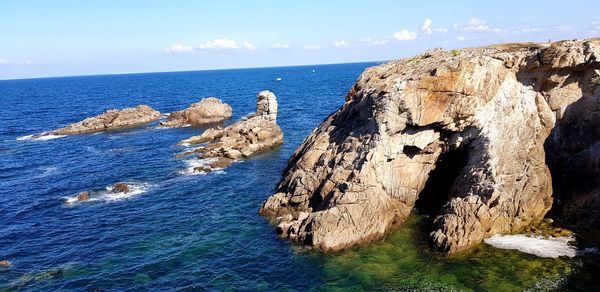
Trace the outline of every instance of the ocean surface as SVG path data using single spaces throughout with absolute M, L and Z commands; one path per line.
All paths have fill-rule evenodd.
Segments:
M 500 249 L 484 244 L 469 252 L 450 258 L 432 250 L 427 241 L 429 217 L 414 214 L 401 229 L 374 245 L 331 254 L 308 251 L 276 238 L 273 226 L 257 214 L 260 205 L 273 191 L 290 156 L 303 139 L 329 115 L 343 104 L 345 95 L 362 70 L 377 63 L 353 64 L 77 77 L 0 81 L 0 258 L 12 261 L 11 269 L 0 269 L 0 290 L 104 290 L 108 291 L 141 290 L 370 290 L 491 290 L 591 290 L 598 275 L 597 254 L 577 257 L 543 258 L 513 250 Z M 204 97 L 214 96 L 233 106 L 234 114 L 225 126 L 254 111 L 258 91 L 269 89 L 277 95 L 279 104 L 278 122 L 285 134 L 282 146 L 233 165 L 223 171 L 204 175 L 190 172 L 196 162 L 189 158 L 179 159 L 174 156 L 187 148 L 175 145 L 180 140 L 200 133 L 206 128 L 154 129 L 155 123 L 138 128 L 96 134 L 35 139 L 31 136 L 98 114 L 108 109 L 147 104 L 164 113 L 180 110 Z M 120 181 L 131 183 L 135 191 L 127 194 L 112 194 L 106 189 Z M 68 200 L 84 190 L 93 192 L 91 201 L 78 203 Z

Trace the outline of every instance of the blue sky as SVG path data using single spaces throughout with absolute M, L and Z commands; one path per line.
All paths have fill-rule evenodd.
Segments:
M 139 72 L 172 71 L 370 61 L 386 60 L 410 56 L 432 47 L 440 47 L 448 49 L 482 45 L 499 42 L 542 41 L 600 36 L 600 3 L 596 1 L 315 1 L 179 1 L 175 0 L 113 1 L 109 0 L 67 1 L 0 0 L 0 79 Z

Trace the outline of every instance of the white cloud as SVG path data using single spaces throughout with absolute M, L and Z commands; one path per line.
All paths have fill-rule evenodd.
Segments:
M 532 27 L 530 28 L 526 28 L 515 30 L 512 32 L 516 34 L 527 33 L 534 33 L 543 31 L 544 29 L 537 27 Z
M 345 40 L 343 40 L 337 41 L 337 40 L 333 42 L 333 46 L 339 48 L 344 47 L 348 47 L 348 45 Z
M 168 52 L 179 53 L 189 53 L 193 52 L 194 48 L 191 46 L 186 46 L 179 44 L 174 44 L 170 46 L 169 47 L 167 50 Z
M 195 51 L 204 50 L 234 50 L 232 49 L 256 50 L 257 48 L 255 45 L 249 42 L 245 41 L 240 44 L 234 40 L 229 39 L 225 38 L 220 38 L 213 40 L 194 46 L 178 44 L 172 44 L 167 48 L 167 52 L 172 53 L 190 53 Z
M 405 29 L 402 29 L 402 30 L 393 34 L 393 38 L 400 41 L 405 41 L 412 40 L 416 38 L 417 34 L 413 32 L 411 32 Z
M 420 30 L 425 33 L 430 34 L 432 33 L 431 24 L 432 24 L 432 20 L 428 18 L 427 17 L 424 21 L 423 25 L 422 25 Z
M 458 35 L 457 38 L 458 41 L 464 41 L 465 39 L 465 37 L 461 35 Z
M 256 50 L 257 48 L 256 46 L 249 42 L 245 41 L 243 44 L 244 49 L 249 50 Z
M 302 47 L 306 50 L 318 50 L 322 48 L 320 45 L 312 44 L 307 44 L 309 45 L 305 45 Z
M 435 33 L 447 33 L 448 31 L 448 29 L 446 28 L 441 27 L 439 28 L 432 28 L 432 31 Z
M 291 47 L 290 44 L 284 43 L 276 43 L 272 45 L 272 48 L 275 49 L 289 49 Z
M 478 18 L 473 17 L 469 21 L 461 23 L 454 24 L 454 27 L 461 30 L 473 32 L 479 32 L 490 31 L 491 29 L 489 25 L 484 21 Z
M 222 38 L 218 38 L 220 39 L 214 39 L 216 40 L 206 42 L 197 46 L 197 48 L 201 50 L 212 49 L 239 49 L 240 45 L 235 41 L 230 39 Z

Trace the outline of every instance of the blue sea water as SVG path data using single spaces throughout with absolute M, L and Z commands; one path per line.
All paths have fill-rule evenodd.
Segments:
M 501 282 L 509 288 L 537 287 L 540 283 L 554 287 L 576 272 L 579 262 L 563 259 L 541 259 L 511 251 L 502 251 L 484 247 L 465 257 L 449 260 L 431 251 L 419 233 L 418 222 L 374 246 L 330 255 L 304 251 L 277 238 L 272 226 L 257 213 L 260 204 L 272 193 L 290 154 L 320 122 L 344 103 L 344 96 L 359 74 L 374 63 L 332 65 L 77 77 L 0 81 L 0 258 L 12 261 L 11 269 L 0 270 L 0 290 L 146 290 L 300 290 L 350 288 L 357 290 L 386 287 L 392 289 L 472 289 Z M 278 96 L 279 108 L 278 122 L 284 133 L 284 145 L 233 165 L 219 173 L 192 175 L 187 171 L 192 161 L 174 157 L 186 148 L 175 144 L 182 139 L 201 133 L 205 128 L 156 129 L 153 124 L 137 128 L 96 134 L 71 136 L 48 140 L 30 140 L 28 136 L 57 128 L 110 109 L 146 104 L 164 113 L 179 110 L 204 97 L 216 96 L 233 107 L 234 113 L 227 125 L 254 111 L 258 92 L 267 88 Z M 137 188 L 132 196 L 122 197 L 106 195 L 105 188 L 122 180 Z M 90 202 L 70 204 L 66 200 L 82 191 L 96 191 L 98 195 Z M 498 271 L 498 264 L 488 264 L 489 257 L 498 262 L 509 259 L 508 268 Z

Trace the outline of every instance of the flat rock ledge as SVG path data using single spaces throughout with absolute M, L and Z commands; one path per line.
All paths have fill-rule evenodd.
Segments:
M 183 110 L 174 112 L 169 114 L 166 121 L 160 123 L 160 127 L 175 127 L 196 126 L 200 126 L 205 124 L 221 122 L 222 121 L 228 119 L 232 116 L 232 110 L 231 106 L 214 97 L 207 98 L 204 98 L 199 102 L 191 104 L 188 108 Z
M 119 110 L 115 109 L 111 109 L 97 116 L 87 118 L 79 122 L 74 123 L 62 128 L 50 132 L 47 134 L 60 135 L 71 135 L 92 133 L 109 130 L 135 127 L 155 121 L 161 118 L 161 113 L 146 105 L 139 105 L 133 108 L 127 108 Z
M 219 127 L 206 130 L 203 134 L 191 137 L 180 142 L 179 144 L 188 145 L 207 143 L 206 145 L 195 150 L 176 155 L 179 157 L 190 155 L 198 155 L 198 159 L 206 159 L 207 163 L 205 165 L 197 167 L 194 171 L 203 172 L 209 172 L 212 170 L 225 168 L 235 161 L 241 159 L 246 158 L 260 152 L 267 150 L 283 143 L 283 134 L 280 128 L 276 123 L 277 111 L 277 104 L 276 97 L 271 91 L 263 91 L 258 94 L 257 109 L 255 113 L 227 127 L 223 128 Z
M 412 58 L 394 61 L 364 70 L 346 97 L 346 103 L 311 133 L 292 155 L 274 194 L 263 203 L 259 213 L 275 219 L 279 236 L 309 247 L 326 251 L 334 251 L 378 240 L 405 220 L 414 209 L 431 209 L 434 218 L 430 238 L 434 246 L 448 253 L 464 250 L 495 234 L 517 232 L 542 219 L 553 204 L 553 180 L 547 161 L 554 161 L 552 173 L 560 173 L 565 178 L 569 172 L 592 179 L 583 187 L 568 188 L 569 179 L 560 180 L 565 212 L 589 214 L 588 222 L 598 222 L 600 206 L 598 188 L 600 124 L 600 38 L 550 43 L 517 43 L 448 51 L 437 49 Z

